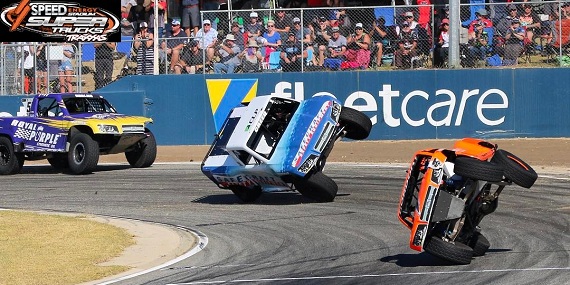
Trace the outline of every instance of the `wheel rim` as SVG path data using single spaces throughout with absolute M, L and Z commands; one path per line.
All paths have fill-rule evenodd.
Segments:
M 80 143 L 75 146 L 74 153 L 74 161 L 79 164 L 80 163 L 84 160 L 85 156 L 85 149 L 84 145 Z
M 5 146 L 0 146 L 0 164 L 2 165 L 6 165 L 9 163 L 10 159 L 10 154 L 7 147 Z

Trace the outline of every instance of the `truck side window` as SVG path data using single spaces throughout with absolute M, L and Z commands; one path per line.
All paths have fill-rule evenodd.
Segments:
M 37 111 L 37 115 L 40 117 L 52 117 L 61 116 L 60 108 L 59 107 L 55 99 L 53 98 L 40 98 L 38 102 Z

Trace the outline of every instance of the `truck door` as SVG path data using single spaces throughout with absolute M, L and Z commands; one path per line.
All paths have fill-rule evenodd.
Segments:
M 32 124 L 26 126 L 30 132 L 29 139 L 25 142 L 27 146 L 33 146 L 39 150 L 65 150 L 65 143 L 66 133 L 64 130 L 64 122 L 62 110 L 56 98 L 48 97 L 43 98 L 38 98 L 36 113 L 37 117 L 35 117 Z

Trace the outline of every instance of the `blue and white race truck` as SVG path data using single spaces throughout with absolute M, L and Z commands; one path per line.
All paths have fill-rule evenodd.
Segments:
M 20 172 L 25 160 L 37 160 L 46 159 L 56 169 L 68 169 L 71 173 L 78 174 L 90 173 L 96 168 L 100 155 L 120 153 L 124 152 L 127 160 L 133 167 L 149 167 L 154 163 L 157 150 L 155 138 L 150 130 L 146 126 L 153 121 L 149 118 L 119 114 L 113 106 L 100 95 L 85 93 L 66 93 L 62 94 L 44 94 L 22 99 L 22 107 L 15 118 L 4 112 L 0 119 L 0 175 L 13 174 Z
M 304 196 L 319 202 L 333 202 L 338 190 L 337 184 L 322 172 L 327 159 L 336 141 L 344 137 L 355 140 L 361 140 L 367 138 L 371 130 L 372 124 L 369 118 L 361 112 L 341 105 L 340 101 L 333 96 L 323 95 L 301 101 L 277 96 L 261 96 L 254 98 L 249 104 L 242 104 L 231 110 L 225 122 L 219 131 L 201 166 L 201 171 L 220 188 L 231 190 L 242 202 L 254 202 L 263 192 L 296 190 Z

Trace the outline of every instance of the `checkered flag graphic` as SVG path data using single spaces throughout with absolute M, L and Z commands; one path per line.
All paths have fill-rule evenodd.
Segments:
M 14 135 L 15 138 L 27 139 L 29 138 L 31 134 L 31 130 L 27 130 L 22 128 L 18 128 Z

